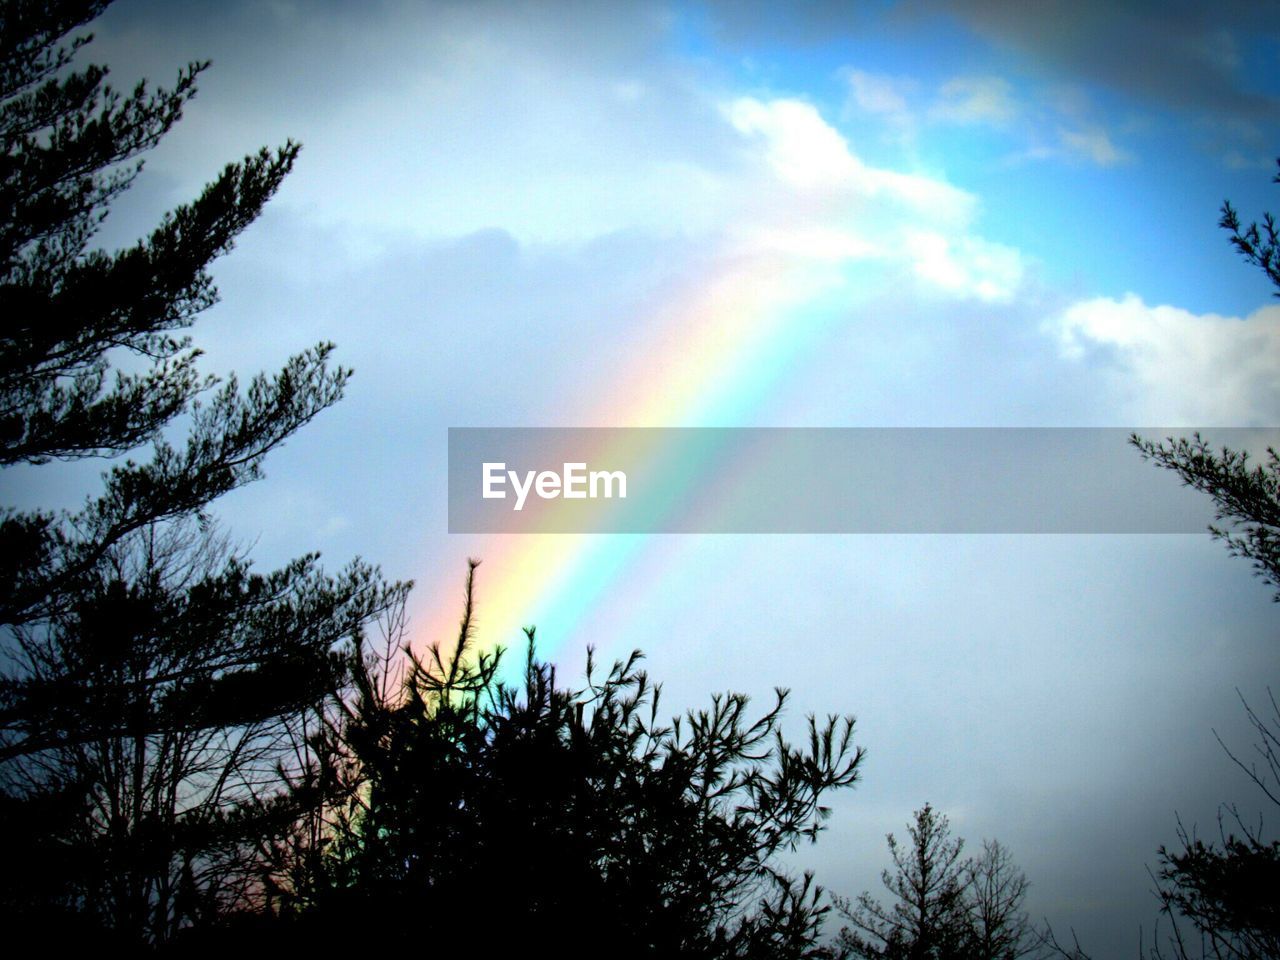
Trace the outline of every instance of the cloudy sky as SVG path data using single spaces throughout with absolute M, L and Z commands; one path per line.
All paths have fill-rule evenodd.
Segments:
M 588 642 L 606 659 L 641 647 L 673 711 L 729 687 L 766 702 L 773 685 L 792 687 L 794 730 L 805 712 L 854 712 L 868 753 L 863 782 L 836 803 L 829 831 L 794 858 L 837 893 L 877 887 L 885 836 L 930 800 L 971 843 L 998 836 L 1031 878 L 1030 909 L 1102 956 L 1131 955 L 1156 914 L 1147 871 L 1182 820 L 1214 835 L 1219 802 L 1255 798 L 1213 737 L 1249 748 L 1237 691 L 1257 703 L 1278 673 L 1276 613 L 1266 588 L 1206 536 L 825 536 L 473 537 L 446 533 L 446 428 L 453 426 L 1256 426 L 1280 424 L 1280 310 L 1264 277 L 1238 260 L 1215 221 L 1226 197 L 1249 219 L 1280 203 L 1272 178 L 1280 145 L 1280 40 L 1273 6 L 1251 2 L 1102 3 L 911 0 L 857 4 L 682 3 L 118 2 L 96 26 L 91 53 L 123 85 L 142 75 L 164 84 L 189 60 L 212 58 L 197 98 L 105 227 L 104 244 L 127 243 L 245 152 L 293 138 L 304 145 L 295 173 L 216 273 L 223 300 L 194 330 L 211 372 L 267 370 L 321 338 L 357 373 L 346 397 L 269 461 L 267 479 L 224 500 L 221 515 L 264 567 L 315 548 L 335 567 L 356 553 L 414 581 L 414 639 L 440 639 L 457 616 L 466 556 L 481 556 L 479 599 L 483 642 L 513 644 L 528 621 L 566 674 L 580 669 Z

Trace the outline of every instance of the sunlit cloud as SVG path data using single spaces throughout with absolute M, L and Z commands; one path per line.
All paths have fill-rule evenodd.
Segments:
M 808 103 L 789 99 L 766 101 L 741 97 L 725 109 L 734 128 L 757 143 L 775 184 L 761 184 L 757 194 L 772 189 L 774 202 L 755 213 L 767 219 L 746 224 L 750 236 L 789 251 L 906 261 L 919 279 L 937 289 L 961 297 L 1007 299 L 1022 277 L 1022 261 L 1016 250 L 983 240 L 969 232 L 978 208 L 977 197 L 937 178 L 874 167 L 855 156 L 847 140 Z
M 1048 331 L 1058 339 L 1062 356 L 1073 362 L 1095 363 L 1106 371 L 1106 377 L 1130 422 L 1232 426 L 1254 426 L 1274 423 L 1280 415 L 1280 386 L 1275 375 L 1280 366 L 1280 306 L 1263 307 L 1244 318 L 1195 313 L 1169 305 L 1150 306 L 1132 293 L 1121 299 L 1095 298 L 1075 303 L 1047 324 Z

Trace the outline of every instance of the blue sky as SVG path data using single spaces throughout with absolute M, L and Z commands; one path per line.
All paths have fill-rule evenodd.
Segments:
M 315 547 L 335 566 L 358 553 L 417 583 L 414 616 L 425 624 L 456 599 L 466 557 L 491 546 L 444 532 L 445 429 L 450 426 L 625 425 L 630 399 L 615 388 L 679 303 L 745 262 L 784 264 L 794 335 L 766 342 L 748 385 L 669 426 L 1256 426 L 1280 423 L 1280 311 L 1263 276 L 1240 262 L 1215 223 L 1228 196 L 1248 220 L 1280 205 L 1272 177 L 1280 147 L 1280 36 L 1271 4 L 1049 2 L 1014 6 L 989 0 L 777 6 L 763 3 L 181 3 L 119 1 L 99 22 L 90 52 L 124 85 L 141 75 L 165 83 L 187 60 L 212 58 L 197 98 L 103 229 L 104 244 L 127 243 L 245 152 L 295 137 L 304 150 L 283 190 L 215 272 L 223 300 L 194 329 L 211 372 L 251 374 L 324 337 L 357 372 L 347 397 L 268 462 L 268 479 L 225 500 L 220 513 L 264 567 Z M 1218 802 L 1252 798 L 1211 733 L 1248 748 L 1236 688 L 1256 702 L 1277 672 L 1275 614 L 1266 589 L 1207 537 L 688 537 L 653 537 L 583 619 L 538 622 L 569 671 L 589 641 L 611 656 L 642 647 L 674 710 L 729 686 L 766 701 L 775 683 L 795 689 L 795 710 L 856 712 L 869 757 L 863 784 L 837 804 L 830 831 L 795 860 L 845 895 L 877 887 L 887 833 L 930 800 L 972 844 L 997 835 L 1032 879 L 1031 913 L 1074 928 L 1099 957 L 1131 952 L 1156 915 L 1146 868 L 1175 836 L 1175 813 L 1213 833 Z M 63 488 L 69 498 L 85 474 L 69 469 Z

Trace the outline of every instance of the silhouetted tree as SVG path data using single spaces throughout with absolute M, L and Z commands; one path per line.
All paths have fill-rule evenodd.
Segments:
M 1162 920 L 1150 952 L 1151 959 L 1198 960 L 1261 960 L 1280 956 L 1280 905 L 1275 892 L 1280 889 L 1280 842 L 1263 839 L 1263 818 L 1251 823 L 1233 803 L 1220 809 L 1217 841 L 1206 842 L 1179 822 L 1178 837 L 1181 850 L 1160 847 L 1160 867 L 1155 876 Z M 1243 705 L 1256 734 L 1254 760 L 1246 762 L 1223 744 L 1229 756 L 1250 778 L 1270 804 L 1280 808 L 1280 705 L 1270 698 L 1271 718 L 1262 717 L 1246 701 Z
M 965 864 L 964 879 L 969 931 L 968 955 L 976 960 L 1015 960 L 1038 951 L 1039 938 L 1022 906 L 1029 884 L 1025 874 L 1014 864 L 1010 852 L 997 840 L 983 840 L 982 853 Z
M 1280 462 L 1274 449 L 1268 448 L 1265 463 L 1251 466 L 1249 453 L 1224 448 L 1217 455 L 1197 433 L 1191 440 L 1168 438 L 1160 444 L 1134 436 L 1129 439 L 1145 458 L 1175 472 L 1184 483 L 1210 495 L 1217 506 L 1216 519 L 1231 526 L 1211 526 L 1212 535 L 1224 541 L 1232 553 L 1251 560 L 1257 573 L 1278 589 L 1274 599 L 1280 602 Z M 1261 227 L 1255 222 L 1244 228 L 1229 200 L 1222 207 L 1220 226 L 1231 232 L 1231 242 L 1247 262 L 1258 267 L 1276 288 L 1273 295 L 1280 296 L 1280 250 L 1273 215 L 1265 212 Z M 1280 173 L 1272 181 L 1280 184 Z
M 1274 449 L 1268 448 L 1265 464 L 1252 465 L 1248 452 L 1224 448 L 1217 454 L 1197 432 L 1190 440 L 1168 438 L 1160 444 L 1134 436 L 1131 440 L 1145 458 L 1176 473 L 1185 484 L 1210 495 L 1216 503 L 1216 524 L 1210 527 L 1213 536 L 1225 542 L 1231 553 L 1251 560 L 1257 574 L 1278 589 L 1273 598 L 1280 602 L 1280 462 Z
M 851 925 L 841 932 L 841 945 L 856 957 L 913 958 L 939 958 L 956 956 L 963 933 L 963 841 L 951 839 L 948 819 L 927 804 L 917 812 L 908 828 L 910 847 L 902 846 L 892 832 L 886 837 L 895 868 L 882 873 L 882 881 L 894 899 L 886 906 L 864 891 L 853 904 L 841 904 L 841 912 Z
M 779 689 L 771 709 L 750 720 L 746 696 L 728 693 L 666 725 L 659 718 L 660 691 L 639 668 L 638 652 L 600 676 L 590 656 L 583 688 L 561 688 L 552 667 L 536 660 L 531 628 L 523 684 L 516 689 L 497 680 L 498 658 L 471 649 L 473 564 L 468 577 L 467 607 L 458 642 L 447 655 L 438 648 L 402 663 L 403 676 L 389 679 L 397 660 L 366 654 L 355 668 L 359 696 L 330 731 L 329 775 L 346 801 L 330 808 L 325 830 L 301 837 L 284 859 L 307 868 L 279 893 L 283 914 L 298 918 L 287 941 L 352 944 L 374 927 L 383 946 L 428 944 L 437 951 L 463 947 L 486 956 L 537 948 L 558 956 L 661 957 L 823 957 L 818 935 L 827 904 L 810 876 L 795 879 L 783 872 L 774 855 L 815 837 L 827 812 L 823 797 L 856 781 L 863 751 L 852 746 L 853 718 L 810 719 L 804 748 L 791 746 L 778 729 L 787 694 Z
M 341 396 L 350 371 L 328 368 L 332 345 L 323 343 L 292 358 L 275 377 L 256 376 L 243 392 L 233 376 L 223 386 L 196 373 L 197 352 L 183 332 L 217 297 L 207 268 L 256 217 L 293 165 L 299 147 L 291 143 L 227 166 L 196 200 L 169 213 L 145 240 L 112 254 L 91 245 L 111 202 L 132 183 L 148 150 L 177 122 L 206 63 L 188 65 L 171 89 L 115 91 L 103 66 L 71 67 L 89 35 L 62 40 L 108 6 L 103 0 L 8 0 L 0 9 L 0 426 L 0 466 L 39 465 L 54 460 L 118 456 L 152 442 L 150 459 L 117 461 L 104 476 L 104 489 L 76 513 L 6 509 L 0 517 L 0 808 L 7 855 L 0 877 L 0 908 L 8 927 L 42 922 L 45 943 L 75 929 L 115 931 L 126 942 L 163 942 L 185 925 L 259 895 L 255 873 L 265 835 L 286 829 L 298 796 L 284 792 L 284 772 L 306 748 L 302 718 L 342 682 L 346 666 L 334 647 L 402 598 L 407 586 L 385 584 L 375 569 L 357 562 L 335 578 L 323 574 L 310 554 L 271 574 L 254 574 L 246 557 L 219 534 L 206 509 L 217 497 L 259 477 L 264 456 Z M 188 429 L 184 444 L 160 436 L 181 414 Z
M 1252 222 L 1247 228 L 1243 228 L 1237 212 L 1228 200 L 1222 204 L 1219 226 L 1231 232 L 1231 244 L 1247 262 L 1259 268 L 1277 289 L 1272 295 L 1280 296 L 1280 248 L 1274 216 L 1269 212 L 1264 213 L 1261 228 L 1257 222 Z M 1280 184 L 1280 172 L 1273 176 L 1272 182 Z M 1276 165 L 1280 168 L 1280 157 Z
M 1155 878 L 1163 923 L 1149 952 L 1153 958 L 1272 958 L 1280 956 L 1280 905 L 1274 892 L 1280 889 L 1280 842 L 1263 840 L 1261 823 L 1248 823 L 1234 806 L 1226 806 L 1219 817 L 1219 840 L 1207 843 L 1179 824 L 1180 852 L 1160 847 L 1160 866 Z M 1280 457 L 1269 447 L 1265 463 L 1251 466 L 1248 453 L 1224 448 L 1216 454 L 1197 433 L 1191 440 L 1170 438 L 1159 444 L 1134 436 L 1130 439 L 1144 457 L 1176 473 L 1184 483 L 1208 494 L 1215 501 L 1217 525 L 1209 527 L 1215 537 L 1224 541 L 1232 553 L 1251 560 L 1257 574 L 1278 589 L 1273 599 L 1280 601 Z M 1231 202 L 1224 202 L 1219 225 L 1231 233 L 1231 242 L 1246 261 L 1262 270 L 1280 296 L 1280 255 L 1274 218 L 1266 212 L 1260 227 L 1256 222 L 1244 228 Z M 1259 739 L 1255 746 L 1263 765 L 1242 762 L 1224 743 L 1223 747 L 1273 804 L 1280 805 L 1280 710 L 1272 698 L 1272 720 L 1263 719 L 1247 703 L 1243 704 Z M 1062 955 L 1086 957 L 1078 944 L 1072 949 L 1057 948 Z
M 1157 878 L 1162 915 L 1167 921 L 1162 941 L 1155 944 L 1150 955 L 1156 960 L 1166 955 L 1175 958 L 1229 958 L 1233 960 L 1267 960 L 1280 956 L 1280 909 L 1275 892 L 1280 886 L 1280 843 L 1262 841 L 1255 827 L 1248 825 L 1232 810 L 1238 835 L 1222 826 L 1217 843 L 1206 843 L 1180 825 L 1178 835 L 1182 849 L 1177 852 L 1161 847 L 1161 865 Z
M 837 900 L 839 911 L 850 924 L 841 931 L 837 945 L 843 956 L 884 960 L 1015 960 L 1034 951 L 1039 944 L 1021 908 L 1028 885 L 1025 875 L 1016 868 L 1007 850 L 997 841 L 985 841 L 980 856 L 961 860 L 964 840 L 952 838 L 948 818 L 927 805 L 915 812 L 909 828 L 910 846 L 902 845 L 892 833 L 886 837 L 895 868 L 882 873 L 882 882 L 893 898 L 887 905 L 865 892 L 854 901 Z

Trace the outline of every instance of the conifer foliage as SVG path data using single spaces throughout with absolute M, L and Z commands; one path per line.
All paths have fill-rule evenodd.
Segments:
M 521 684 L 499 682 L 499 658 L 473 649 L 471 578 L 459 642 L 417 657 L 402 647 L 406 589 L 360 561 L 328 576 L 309 553 L 275 571 L 261 574 L 210 513 L 216 498 L 260 477 L 264 457 L 341 396 L 350 372 L 330 365 L 330 343 L 303 350 L 274 375 L 221 383 L 200 375 L 189 327 L 217 297 L 208 268 L 259 215 L 299 156 L 293 142 L 226 166 L 200 195 L 127 250 L 97 250 L 93 239 L 111 204 L 137 178 L 142 156 L 178 122 L 207 63 L 189 64 L 170 88 L 113 90 L 105 67 L 77 65 L 89 35 L 75 33 L 108 6 L 103 0 L 5 0 L 0 22 L 0 467 L 26 480 L 67 460 L 105 459 L 102 487 L 76 511 L 5 508 L 0 525 L 0 816 L 6 847 L 0 878 L 0 915 L 10 936 L 28 930 L 49 946 L 69 939 L 136 948 L 283 947 L 460 946 L 479 957 L 541 945 L 557 956 L 819 958 L 826 897 L 810 878 L 788 875 L 777 856 L 818 835 L 829 795 L 856 782 L 862 758 L 849 717 L 810 718 L 804 743 L 795 746 L 779 732 L 786 692 L 753 719 L 746 696 L 727 693 L 667 724 L 660 720 L 659 694 L 633 656 L 567 690 L 530 647 Z M 365 635 L 376 623 L 384 633 L 379 656 Z
M 438 649 L 406 661 L 400 676 L 389 656 L 365 656 L 353 667 L 360 696 L 331 727 L 325 772 L 339 783 L 309 786 L 346 800 L 331 807 L 325 828 L 305 835 L 325 838 L 311 858 L 291 850 L 287 860 L 307 867 L 280 896 L 305 933 L 324 943 L 361 942 L 361 932 L 376 924 L 385 942 L 464 948 L 495 956 L 541 944 L 555 957 L 826 957 L 820 939 L 827 902 L 811 877 L 792 878 L 775 856 L 817 836 L 828 810 L 823 800 L 857 780 L 863 751 L 852 744 L 853 718 L 809 719 L 804 745 L 792 745 L 779 730 L 787 692 L 778 690 L 771 707 L 752 719 L 745 695 L 714 696 L 709 707 L 663 723 L 659 695 L 634 654 L 599 674 L 590 656 L 585 681 L 576 691 L 559 686 L 554 669 L 536 659 L 531 628 L 522 684 L 511 686 L 499 680 L 499 658 L 472 650 L 472 564 L 460 640 L 446 656 Z
M 1280 888 L 1280 840 L 1268 839 L 1267 820 L 1245 818 L 1233 803 L 1220 809 L 1218 839 L 1205 840 L 1178 823 L 1179 849 L 1161 846 L 1156 892 L 1165 926 L 1149 951 L 1153 960 L 1168 956 L 1182 960 L 1204 957 L 1250 960 L 1280 956 L 1280 908 L 1274 892 Z M 1217 523 L 1209 529 L 1235 555 L 1251 560 L 1255 573 L 1276 590 L 1272 598 L 1280 602 L 1280 456 L 1273 447 L 1255 462 L 1246 451 L 1224 447 L 1216 451 L 1197 433 L 1191 438 L 1168 438 L 1160 444 L 1134 435 L 1130 440 L 1144 458 L 1175 473 L 1184 484 L 1208 494 L 1215 503 Z M 1223 744 L 1229 755 L 1260 791 L 1265 807 L 1280 806 L 1280 706 L 1268 690 L 1269 711 L 1257 712 L 1245 701 L 1244 708 L 1257 737 L 1250 755 L 1243 759 Z M 1274 214 L 1264 213 L 1261 221 L 1244 226 L 1229 200 L 1221 208 L 1219 226 L 1230 233 L 1230 243 L 1246 262 L 1260 270 L 1280 297 L 1280 248 Z M 1280 172 L 1271 181 L 1280 183 Z
M 840 911 L 849 924 L 841 931 L 838 943 L 842 956 L 867 960 L 1017 960 L 1036 951 L 1041 943 L 1022 908 L 1028 886 L 1026 876 L 1016 867 L 1007 848 L 995 840 L 985 841 L 979 855 L 962 859 L 964 840 L 952 837 L 948 818 L 928 804 L 916 811 L 908 828 L 910 844 L 901 843 L 892 833 L 887 839 L 895 869 L 882 872 L 883 884 L 892 897 L 886 904 L 865 892 L 854 901 L 838 900 Z
M 324 574 L 312 553 L 262 575 L 219 529 L 208 509 L 219 496 L 260 477 L 263 457 L 340 397 L 350 372 L 328 364 L 333 345 L 321 343 L 294 356 L 275 376 L 257 375 L 247 385 L 200 376 L 189 326 L 217 297 L 208 268 L 258 216 L 299 155 L 292 142 L 227 165 L 195 200 L 170 212 L 148 236 L 114 253 L 94 247 L 95 234 L 114 200 L 136 180 L 145 154 L 179 121 L 206 63 L 187 65 L 170 88 L 113 89 L 105 66 L 73 63 L 92 36 L 76 32 L 109 5 L 101 0 L 5 0 L 0 15 L 0 464 L 26 481 L 61 459 L 112 458 L 100 491 L 75 512 L 5 507 L 0 522 L 0 813 L 8 850 L 0 882 L 0 910 L 10 924 L 42 922 L 45 941 L 71 931 L 118 936 L 125 943 L 164 943 L 183 927 L 238 909 L 260 895 L 261 847 L 297 814 L 283 778 L 307 752 L 303 717 L 346 680 L 338 646 L 403 597 L 406 585 L 385 583 L 374 568 L 356 561 L 335 577 Z
M 1223 541 L 1232 554 L 1252 561 L 1255 573 L 1276 588 L 1274 599 L 1280 602 L 1280 454 L 1269 448 L 1260 463 L 1251 459 L 1248 452 L 1224 448 L 1217 453 L 1198 433 L 1191 438 L 1167 438 L 1162 444 L 1133 435 L 1130 441 L 1145 459 L 1174 472 L 1188 486 L 1208 494 L 1215 501 L 1217 524 L 1210 528 L 1214 537 Z M 1223 204 L 1219 225 L 1230 232 L 1230 242 L 1245 261 L 1259 269 L 1274 288 L 1273 295 L 1280 296 L 1280 252 L 1274 215 L 1264 213 L 1261 227 L 1256 221 L 1244 227 L 1229 200 Z M 1271 181 L 1280 184 L 1280 172 Z

